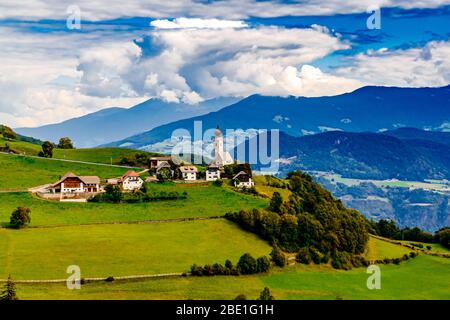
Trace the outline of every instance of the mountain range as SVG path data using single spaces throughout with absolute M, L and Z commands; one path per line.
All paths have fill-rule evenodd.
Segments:
M 387 179 L 394 179 L 420 181 L 427 179 L 450 179 L 450 132 L 433 132 L 409 128 L 402 128 L 381 133 L 361 132 L 362 133 L 350 132 L 332 131 L 319 134 L 300 137 L 294 137 L 280 131 L 279 137 L 280 172 L 282 176 L 290 171 L 297 170 L 334 172 L 349 178 L 382 180 Z M 251 139 L 264 139 L 271 145 L 271 132 L 262 134 Z M 237 148 L 248 150 L 249 140 Z M 237 160 L 248 161 L 248 156 Z M 256 164 L 255 169 L 264 167 Z M 236 149 L 234 154 L 238 154 Z M 248 155 L 248 151 L 244 154 Z
M 140 148 L 169 139 L 174 131 L 181 128 L 189 130 L 193 135 L 194 127 L 194 121 L 201 121 L 203 129 L 215 128 L 219 124 L 222 129 L 278 129 L 292 136 L 301 136 L 330 131 L 365 132 L 363 131 L 378 132 L 392 130 L 401 127 L 412 127 L 440 131 L 450 129 L 450 86 L 435 88 L 412 88 L 378 87 L 369 86 L 361 88 L 353 92 L 336 96 L 312 98 L 298 97 L 278 97 L 253 95 L 227 107 L 214 112 L 169 123 L 153 129 L 106 145 L 110 146 L 124 146 L 132 148 Z
M 93 147 L 98 145 L 107 143 L 133 135 L 173 121 L 212 112 L 237 101 L 237 98 L 218 98 L 207 100 L 196 105 L 190 105 L 182 103 L 170 103 L 157 99 L 151 99 L 128 109 L 115 107 L 103 109 L 97 112 L 86 115 L 78 118 L 74 118 L 60 123 L 47 125 L 34 128 L 16 128 L 14 132 L 44 140 L 48 140 L 54 142 L 58 142 L 59 138 L 67 136 L 71 138 L 77 147 Z

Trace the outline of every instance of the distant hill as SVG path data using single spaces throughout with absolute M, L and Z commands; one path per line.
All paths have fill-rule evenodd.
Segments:
M 279 141 L 280 158 L 285 159 L 280 166 L 281 173 L 286 173 L 293 170 L 321 171 L 334 172 L 350 178 L 369 179 L 390 179 L 394 178 L 406 180 L 441 179 L 450 179 L 450 145 L 422 139 L 400 139 L 391 135 L 367 132 L 359 133 L 333 131 L 314 135 L 299 137 L 294 137 L 280 131 Z M 263 134 L 258 138 L 270 140 L 272 136 Z M 450 133 L 442 133 L 443 136 L 450 135 Z M 238 159 L 246 162 L 249 159 Z M 248 140 L 245 145 L 248 149 Z M 392 134 L 398 134 L 394 130 Z M 421 132 L 418 136 L 425 134 Z
M 101 110 L 81 117 L 68 120 L 60 123 L 47 125 L 34 128 L 16 128 L 15 131 L 21 134 L 28 135 L 44 140 L 48 140 L 56 142 L 62 137 L 69 136 L 74 142 L 77 148 L 92 147 L 127 137 L 131 135 L 139 133 L 170 122 L 215 111 L 221 108 L 237 101 L 237 98 L 217 98 L 203 102 L 196 105 L 189 105 L 182 103 L 169 103 L 156 99 L 151 99 L 128 109 L 115 107 Z
M 34 144 L 40 145 L 44 142 L 40 140 L 32 137 L 24 136 L 15 132 L 16 136 L 16 140 L 24 142 L 28 142 Z M 1 135 L 5 127 L 4 125 L 0 125 L 0 133 Z
M 409 128 L 401 128 L 394 130 L 390 130 L 382 133 L 384 134 L 396 137 L 403 140 L 418 140 L 416 139 L 431 141 L 448 145 L 450 145 L 450 131 L 448 132 L 431 131 L 427 130 L 428 131 L 407 127 Z
M 254 95 L 215 112 L 200 116 L 173 122 L 110 144 L 114 146 L 125 146 L 137 148 L 162 141 L 171 137 L 173 131 L 180 128 L 188 129 L 192 136 L 194 121 L 202 121 L 203 129 L 215 128 L 218 123 L 222 129 L 279 129 L 293 136 L 299 136 L 338 130 L 353 132 L 361 132 L 368 131 L 375 132 L 395 129 L 401 127 L 430 128 L 434 130 L 441 130 L 450 125 L 450 86 L 438 88 L 412 88 L 378 87 L 369 86 L 361 88 L 353 92 L 336 96 L 312 98 L 298 97 L 274 97 Z

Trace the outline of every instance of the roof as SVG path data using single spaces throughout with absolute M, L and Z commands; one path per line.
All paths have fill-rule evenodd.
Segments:
M 132 170 L 127 171 L 118 181 L 121 182 L 123 182 L 126 178 L 131 177 L 140 177 L 140 175 L 134 171 Z
M 80 176 L 79 178 L 84 182 L 82 183 L 89 184 L 100 184 L 100 178 L 97 176 Z
M 194 166 L 182 166 L 179 168 L 182 173 L 194 173 L 198 172 L 197 168 Z
M 221 166 L 214 163 L 211 163 L 207 168 L 207 170 L 220 170 Z
M 171 157 L 150 157 L 151 162 L 152 160 L 155 161 L 167 161 L 171 160 Z
M 156 178 L 158 177 L 153 176 L 149 176 L 144 180 L 147 182 L 151 182 L 159 180 Z
M 241 171 L 232 178 L 235 179 L 236 179 L 240 181 L 245 182 L 249 181 L 250 177 L 251 178 L 246 172 L 242 171 Z
M 66 174 L 61 177 L 58 181 L 51 185 L 51 187 L 54 187 L 62 183 L 68 178 L 76 178 L 82 181 L 83 183 L 88 184 L 99 184 L 100 182 L 100 178 L 96 176 L 78 176 L 71 172 L 67 172 Z

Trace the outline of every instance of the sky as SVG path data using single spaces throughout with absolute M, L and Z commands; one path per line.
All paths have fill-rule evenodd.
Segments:
M 174 0 L 166 1 L 32 0 L 26 1 L 0 0 L 0 123 L 15 127 L 29 127 L 58 122 L 109 107 L 130 107 L 153 97 L 172 102 L 184 102 L 193 108 L 201 101 L 221 96 L 245 97 L 254 94 L 285 96 L 321 96 L 345 93 L 366 85 L 413 87 L 436 87 L 450 84 L 450 0 L 357 0 L 352 1 L 288 0 Z

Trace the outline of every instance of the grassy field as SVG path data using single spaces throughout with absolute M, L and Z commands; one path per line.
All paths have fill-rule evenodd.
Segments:
M 279 192 L 281 196 L 282 196 L 284 200 L 287 200 L 291 193 L 288 189 L 276 188 L 268 185 L 265 176 L 254 176 L 253 179 L 255 183 L 255 187 L 258 193 L 266 197 L 271 198 L 274 192 Z
M 422 244 L 424 250 L 429 250 L 425 247 L 429 246 L 431 247 L 431 251 L 430 249 L 429 251 L 437 253 L 444 253 L 448 254 L 450 253 L 450 249 L 447 248 L 438 243 L 423 243 L 411 241 L 399 241 L 402 242 L 402 243 L 410 245 L 411 243 L 418 244 Z
M 101 178 L 115 177 L 123 174 L 128 169 L 114 167 L 93 165 L 74 163 L 44 159 L 26 157 L 0 154 L 0 166 L 1 170 L 0 179 L 0 190 L 13 190 L 33 187 L 57 181 L 59 177 L 65 174 L 66 172 L 71 171 L 79 175 L 97 175 Z
M 145 153 L 150 156 L 158 154 L 145 152 L 145 151 L 121 148 L 106 148 L 72 149 L 59 149 L 55 148 L 53 151 L 53 157 L 60 159 L 73 160 L 91 162 L 109 164 L 118 164 L 123 157 L 132 157 L 136 154 L 141 153 Z M 42 150 L 40 145 L 16 140 L 5 140 L 1 134 L 0 136 L 0 147 L 4 147 L 8 144 L 11 149 L 20 154 L 36 156 Z
M 232 299 L 239 294 L 245 294 L 248 299 L 256 299 L 263 288 L 268 286 L 276 299 L 329 299 L 333 300 L 338 297 L 345 300 L 350 299 L 450 299 L 450 293 L 448 281 L 450 277 L 450 259 L 422 255 L 399 265 L 381 265 L 381 290 L 367 290 L 366 282 L 369 275 L 364 267 L 347 271 L 337 271 L 328 266 L 310 266 L 298 265 L 281 269 L 276 269 L 268 274 L 251 276 L 229 277 L 225 276 L 207 277 L 195 277 L 151 280 L 135 282 L 92 283 L 84 285 L 80 290 L 68 290 L 63 284 L 53 285 L 18 285 L 18 293 L 20 298 L 25 299 Z
M 180 192 L 187 191 L 188 199 L 173 201 L 169 200 L 146 203 L 126 204 L 91 203 L 62 203 L 40 199 L 28 193 L 0 193 L 0 225 L 6 225 L 9 221 L 10 213 L 18 206 L 24 206 L 31 209 L 31 226 L 43 226 L 92 223 L 124 221 L 136 221 L 219 216 L 223 215 L 228 211 L 233 211 L 241 209 L 263 208 L 268 205 L 267 200 L 249 195 L 245 195 L 213 186 L 198 186 L 192 187 L 180 185 L 172 188 Z
M 397 245 L 372 237 L 370 237 L 365 254 L 365 258 L 371 261 L 379 259 L 390 258 L 397 258 L 401 257 L 405 254 L 409 254 L 413 250 Z
M 255 256 L 268 255 L 271 249 L 269 245 L 253 234 L 239 230 L 238 226 L 224 219 L 202 221 L 161 223 L 141 225 L 113 225 L 65 227 L 46 229 L 26 229 L 22 230 L 0 229 L 0 241 L 4 249 L 0 253 L 0 278 L 6 279 L 9 273 L 16 279 L 58 279 L 67 277 L 66 268 L 70 265 L 77 265 L 81 268 L 83 277 L 99 277 L 180 272 L 187 272 L 193 263 L 205 264 L 219 262 L 224 263 L 225 259 L 231 259 L 235 264 L 242 254 L 249 252 Z

